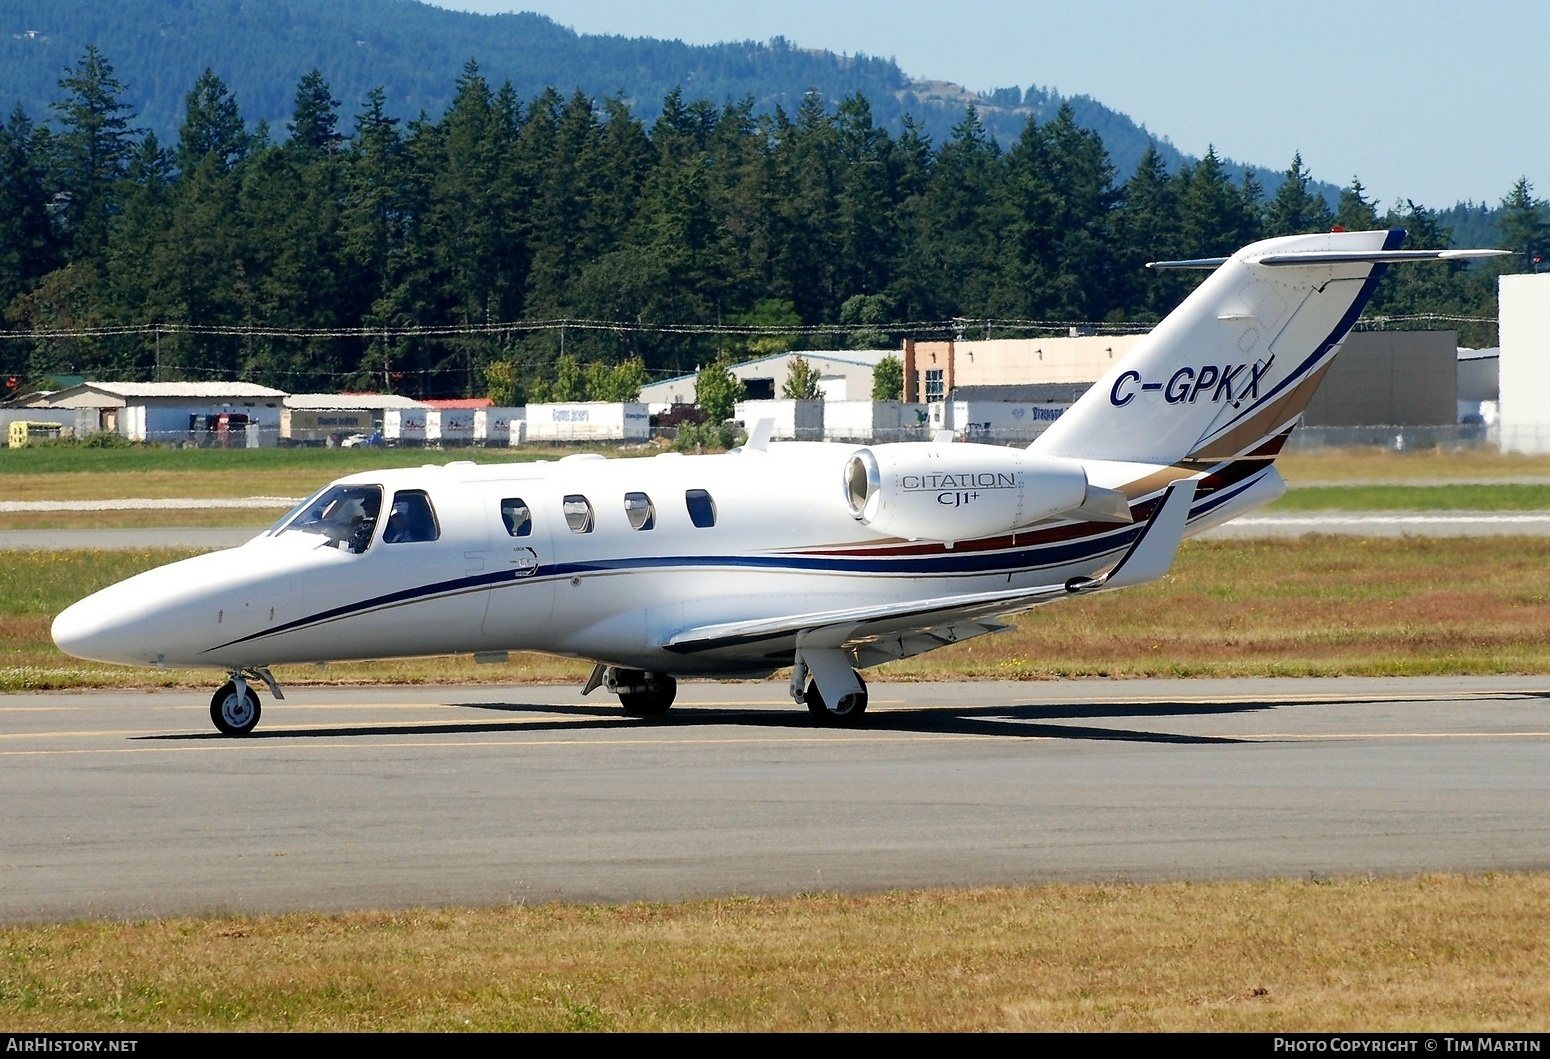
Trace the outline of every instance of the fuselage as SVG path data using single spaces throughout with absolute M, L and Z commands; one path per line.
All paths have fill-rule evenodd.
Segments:
M 195 557 L 136 576 L 84 599 L 60 614 L 52 630 L 61 649 L 75 656 L 128 664 L 240 669 L 285 663 L 534 649 L 642 670 L 690 674 L 767 673 L 790 663 L 790 641 L 682 654 L 663 647 L 679 631 L 720 623 L 1056 583 L 1111 567 L 1136 534 L 1137 526 L 1059 518 L 958 541 L 903 539 L 865 526 L 847 506 L 843 476 L 856 444 L 789 443 L 719 455 L 613 459 L 585 455 L 534 463 L 478 465 L 468 462 L 356 474 L 340 480 L 242 547 Z M 1190 514 L 1192 533 L 1275 498 L 1283 487 L 1269 461 L 1238 461 L 1207 468 L 1088 461 L 1083 469 L 1094 484 L 1126 492 L 1138 516 L 1170 480 L 1194 476 L 1203 481 Z M 336 523 L 346 508 L 356 511 L 353 537 Z

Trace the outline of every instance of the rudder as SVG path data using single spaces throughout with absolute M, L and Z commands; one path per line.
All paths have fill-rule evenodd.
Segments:
M 1188 267 L 1213 267 L 1215 272 L 1029 447 L 1043 454 L 1075 458 L 1171 464 L 1187 460 L 1222 460 L 1253 453 L 1269 458 L 1315 392 L 1343 340 L 1372 295 L 1388 261 L 1440 256 L 1435 252 L 1399 251 L 1405 232 L 1398 230 L 1292 236 L 1253 243 L 1223 261 L 1181 263 Z

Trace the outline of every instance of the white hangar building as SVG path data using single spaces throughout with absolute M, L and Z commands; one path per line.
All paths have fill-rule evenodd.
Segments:
M 271 439 L 278 435 L 285 391 L 243 382 L 179 382 L 131 383 L 86 381 L 65 389 L 37 395 L 23 403 L 26 408 L 51 411 L 51 418 L 63 420 L 60 413 L 68 412 L 77 437 L 102 431 L 117 433 L 133 441 L 189 442 L 247 446 L 261 436 Z
M 1499 435 L 1502 452 L 1550 453 L 1550 273 L 1500 276 L 1499 282 Z

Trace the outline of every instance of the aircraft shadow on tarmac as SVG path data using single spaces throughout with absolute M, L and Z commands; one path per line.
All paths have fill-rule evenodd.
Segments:
M 244 738 L 249 740 L 500 734 L 710 727 L 798 729 L 814 732 L 857 733 L 875 732 L 1189 744 L 1239 744 L 1243 739 L 1058 722 L 1128 718 L 1198 717 L 1268 711 L 1284 703 L 1246 701 L 1233 703 L 1013 704 L 1004 706 L 895 708 L 872 711 L 857 725 L 843 728 L 815 724 L 804 710 L 775 711 L 687 705 L 656 719 L 626 717 L 613 704 L 570 705 L 487 702 L 448 704 L 462 709 L 545 716 L 554 720 L 488 721 L 386 725 L 260 728 Z M 217 732 L 144 735 L 135 740 L 192 742 L 228 739 Z M 1329 704 L 1300 701 L 1299 705 L 1335 705 L 1334 699 Z

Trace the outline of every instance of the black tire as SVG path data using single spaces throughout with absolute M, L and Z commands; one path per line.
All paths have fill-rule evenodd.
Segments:
M 644 691 L 621 691 L 619 695 L 620 705 L 626 714 L 635 717 L 651 717 L 663 715 L 671 708 L 676 696 L 676 680 L 670 674 L 648 674 Z
M 832 709 L 824 700 L 815 681 L 809 678 L 804 693 L 804 699 L 811 714 L 818 723 L 826 725 L 839 726 L 851 725 L 859 722 L 868 705 L 868 690 L 864 680 L 858 672 L 856 676 L 861 685 L 861 694 L 851 697 L 842 710 Z
M 230 681 L 217 691 L 211 700 L 210 715 L 214 726 L 223 734 L 229 736 L 245 736 L 253 730 L 260 720 L 261 708 L 258 696 L 250 687 L 246 688 L 245 703 L 239 700 L 235 683 Z

